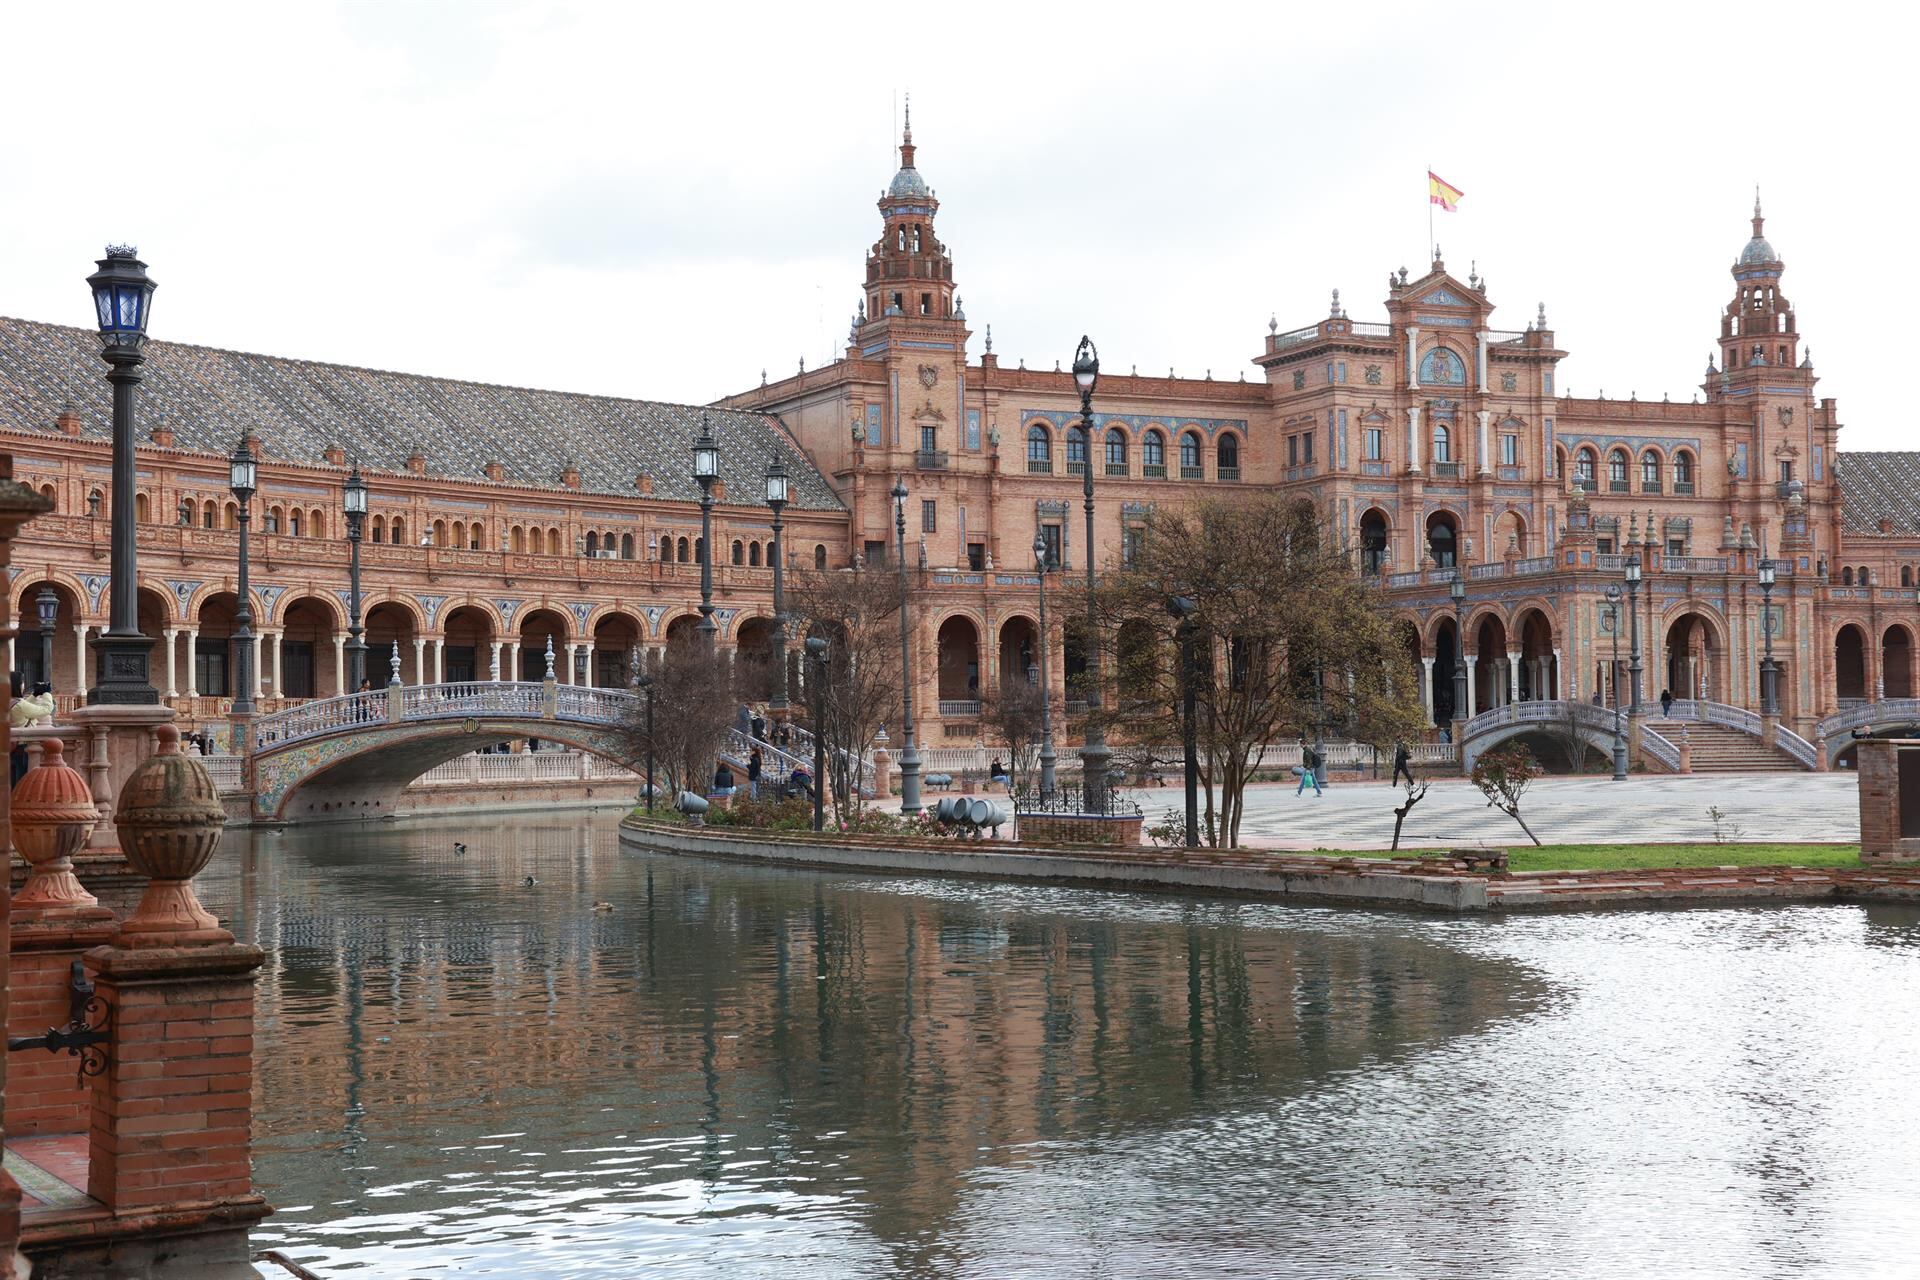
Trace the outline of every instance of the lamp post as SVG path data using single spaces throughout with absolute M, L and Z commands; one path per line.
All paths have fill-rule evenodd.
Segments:
M 1772 591 L 1775 585 L 1776 565 L 1770 557 L 1759 561 L 1758 571 L 1763 600 L 1763 612 L 1762 625 L 1764 653 L 1761 669 L 1762 701 L 1762 714 L 1769 717 L 1778 715 L 1777 688 L 1777 668 L 1773 658 L 1773 619 L 1770 602 Z
M 50 585 L 42 585 L 36 596 L 36 606 L 40 632 L 41 678 L 52 691 L 54 633 L 57 619 L 58 595 Z
M 775 630 L 774 635 L 774 684 L 770 708 L 776 723 L 784 723 L 789 713 L 788 683 L 786 666 L 787 620 L 784 608 L 784 591 L 783 510 L 789 498 L 789 474 L 783 458 L 776 455 L 766 472 L 766 501 L 773 514 L 772 521 L 773 544 L 772 551 L 773 598 Z
M 813 722 L 812 726 L 814 775 L 812 780 L 813 800 L 813 831 L 823 831 L 824 817 L 824 773 L 825 729 L 824 723 L 828 660 L 828 641 L 819 637 L 809 637 L 804 644 L 807 657 L 815 668 L 811 678 L 813 697 Z
M 108 629 L 96 639 L 96 685 L 88 694 L 89 705 L 154 705 L 161 700 L 149 674 L 151 642 L 139 631 L 137 594 L 135 417 L 138 387 L 143 378 L 144 353 L 151 299 L 155 286 L 132 246 L 109 246 L 88 281 L 92 292 L 112 396 L 113 445 L 111 475 L 110 612 Z
M 1637 595 L 1641 580 L 1641 562 L 1638 555 L 1630 555 L 1625 562 L 1624 570 L 1627 587 L 1630 636 L 1630 661 L 1629 672 L 1630 696 L 1629 715 L 1636 717 L 1642 714 L 1641 693 L 1642 662 L 1637 607 Z
M 909 494 L 903 479 L 897 479 L 891 493 L 896 510 L 897 553 L 900 588 L 900 620 L 899 624 L 902 660 L 903 746 L 900 758 L 902 813 L 915 814 L 921 807 L 920 761 L 916 745 L 912 712 L 913 688 L 908 610 L 908 573 L 905 549 L 905 502 Z
M 1167 604 L 1168 612 L 1177 619 L 1177 633 L 1179 652 L 1183 748 L 1185 819 L 1185 845 L 1190 848 L 1198 847 L 1198 774 L 1196 717 L 1197 713 L 1197 665 L 1196 625 L 1192 616 L 1198 611 L 1196 602 L 1186 597 L 1172 597 Z
M 366 650 L 361 619 L 362 598 L 360 549 L 364 522 L 368 505 L 368 490 L 355 465 L 345 483 L 343 504 L 350 547 L 350 589 L 349 638 L 346 647 L 348 659 L 349 692 L 358 692 L 365 681 L 365 660 Z
M 718 477 L 718 447 L 709 427 L 707 415 L 702 412 L 700 433 L 693 446 L 694 476 L 701 489 L 701 525 L 702 531 L 700 561 L 701 581 L 700 623 L 696 626 L 703 648 L 708 657 L 712 657 L 715 650 L 717 627 L 713 620 L 714 607 L 712 601 L 712 487 Z
M 1039 755 L 1040 775 L 1040 799 L 1045 803 L 1056 791 L 1057 756 L 1052 737 L 1050 685 L 1048 666 L 1049 635 L 1045 603 L 1045 578 L 1049 568 L 1048 546 L 1043 536 L 1036 535 L 1033 547 L 1039 579 L 1038 689 L 1040 697 L 1043 740 Z
M 1619 618 L 1622 588 L 1617 583 L 1608 585 L 1606 592 L 1613 640 L 1613 661 L 1610 669 L 1614 717 L 1612 754 L 1613 768 L 1612 780 L 1621 781 L 1627 778 L 1627 748 L 1622 726 L 1622 717 L 1619 684 L 1620 658 L 1619 654 L 1620 638 Z
M 1464 578 L 1457 567 L 1449 584 L 1449 594 L 1454 608 L 1456 625 L 1456 649 L 1453 678 L 1454 688 L 1454 710 L 1453 719 L 1457 722 L 1470 719 L 1471 709 L 1467 706 L 1468 696 L 1465 651 L 1465 637 L 1463 617 L 1463 608 L 1467 593 Z
M 1084 806 L 1089 813 L 1105 813 L 1109 779 L 1109 765 L 1112 753 L 1105 740 L 1101 716 L 1100 648 L 1096 606 L 1094 477 L 1095 439 L 1092 398 L 1098 380 L 1099 366 L 1097 351 L 1089 336 L 1082 336 L 1071 370 L 1081 399 L 1081 424 L 1087 440 L 1087 456 L 1082 475 L 1086 533 L 1085 549 L 1086 565 L 1085 697 L 1087 722 L 1082 758 Z
M 238 547 L 237 601 L 234 640 L 238 643 L 234 665 L 238 684 L 230 707 L 233 715 L 251 715 L 254 710 L 251 687 L 253 662 L 249 578 L 249 544 L 250 502 L 257 489 L 257 463 L 244 436 L 230 457 L 230 488 L 237 501 Z
M 651 674 L 640 671 L 636 661 L 633 684 L 644 700 L 646 749 L 645 772 L 645 801 L 646 811 L 650 816 L 654 811 L 654 788 L 655 754 L 653 717 L 654 701 L 654 679 Z

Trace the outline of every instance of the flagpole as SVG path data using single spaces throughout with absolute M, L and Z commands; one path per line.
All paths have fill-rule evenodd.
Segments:
M 1434 234 L 1434 224 L 1432 190 L 1432 182 L 1433 172 L 1429 163 L 1428 171 L 1429 175 L 1428 209 L 1429 227 L 1428 245 L 1429 243 L 1428 260 L 1431 263 L 1433 256 Z

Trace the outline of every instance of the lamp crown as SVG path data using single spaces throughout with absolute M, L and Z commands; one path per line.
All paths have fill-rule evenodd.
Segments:
M 105 248 L 105 254 L 108 258 L 121 259 L 138 259 L 138 247 L 131 244 L 108 244 Z

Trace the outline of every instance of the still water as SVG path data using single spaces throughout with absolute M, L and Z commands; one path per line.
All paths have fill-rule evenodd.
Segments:
M 560 815 L 230 834 L 201 892 L 240 937 L 262 945 L 256 1181 L 279 1210 L 254 1237 L 331 1276 L 1060 1277 L 1912 1276 L 1920 1188 L 1920 912 L 1896 908 L 1803 907 L 1591 914 L 1483 920 L 756 868 L 621 853 L 612 819 Z

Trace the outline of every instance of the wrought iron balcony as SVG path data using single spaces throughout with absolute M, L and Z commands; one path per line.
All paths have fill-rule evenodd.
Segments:
M 1106 462 L 1105 467 L 1105 476 L 1124 478 L 1129 475 L 1129 469 L 1126 463 Z
M 1437 478 L 1449 478 L 1458 479 L 1461 473 L 1461 464 L 1457 462 L 1436 460 L 1432 465 L 1432 473 Z
M 1231 467 L 1223 466 L 1217 469 L 1218 480 L 1236 482 L 1240 480 L 1241 475 L 1240 468 L 1236 466 Z
M 1147 478 L 1166 478 L 1167 470 L 1165 464 L 1142 464 L 1142 477 Z
M 1180 477 L 1184 480 L 1198 480 L 1204 478 L 1204 468 L 1200 466 L 1191 466 L 1183 464 L 1180 469 Z
M 1052 474 L 1053 468 L 1051 458 L 1034 458 L 1030 457 L 1027 461 L 1027 471 L 1031 474 Z
M 949 468 L 949 453 L 943 450 L 923 450 L 915 452 L 915 465 L 917 470 L 944 470 Z

